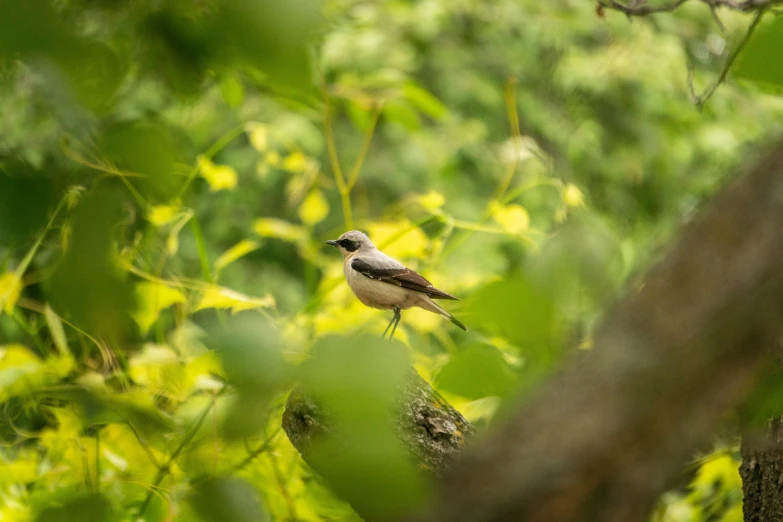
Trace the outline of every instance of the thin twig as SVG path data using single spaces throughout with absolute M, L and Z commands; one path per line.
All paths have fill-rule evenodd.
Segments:
M 731 68 L 738 57 L 749 41 L 752 35 L 758 26 L 767 9 L 761 9 L 756 14 L 753 20 L 741 41 L 731 54 L 722 69 L 716 81 L 709 86 L 701 95 L 696 95 L 693 83 L 693 69 L 691 65 L 689 69 L 688 86 L 694 103 L 699 110 L 702 110 L 707 101 L 710 99 L 717 89 L 726 79 Z
M 331 109 L 329 93 L 325 78 L 322 77 L 322 93 L 324 106 L 323 115 L 327 146 L 328 153 L 331 166 L 341 199 L 342 208 L 344 219 L 345 227 L 348 231 L 353 228 L 353 221 L 352 210 L 350 200 L 350 190 L 347 184 L 342 170 L 337 152 L 336 143 L 331 116 Z
M 506 110 L 509 123 L 509 129 L 512 136 L 513 144 L 514 148 L 513 153 L 513 159 L 504 178 L 498 186 L 495 197 L 495 201 L 500 201 L 508 189 L 516 173 L 520 163 L 520 156 L 522 152 L 522 143 L 520 127 L 517 104 L 517 96 L 516 92 L 518 83 L 516 78 L 512 76 L 508 78 L 505 91 Z
M 677 9 L 689 0 L 676 0 L 670 3 L 658 5 L 649 5 L 645 3 L 638 5 L 630 5 L 624 4 L 616 0 L 599 0 L 599 4 L 605 8 L 611 9 L 622 12 L 628 16 L 646 16 L 652 14 L 664 12 L 671 12 Z
M 357 180 L 363 164 L 369 150 L 376 127 L 384 105 L 380 102 L 375 109 L 368 129 L 365 135 L 361 150 L 355 162 L 352 170 L 348 177 L 347 186 L 347 190 L 351 190 L 354 186 Z
M 338 188 L 342 189 L 346 184 L 340 163 L 337 155 L 336 142 L 332 126 L 330 98 L 325 78 L 322 81 L 322 94 L 324 105 L 324 111 L 323 115 L 327 142 L 327 147 L 332 168 Z
M 617 0 L 598 0 L 598 5 L 606 9 L 612 9 L 623 13 L 630 17 L 641 17 L 653 14 L 667 12 L 674 12 L 689 0 L 676 0 L 668 3 L 656 5 L 649 5 L 646 3 L 628 5 Z M 783 0 L 700 0 L 713 10 L 718 7 L 722 7 L 743 12 L 762 11 L 774 5 L 783 4 Z
M 97 427 L 95 434 L 95 493 L 100 493 L 101 470 L 100 463 L 100 427 Z
M 190 432 L 188 432 L 179 445 L 164 464 L 158 468 L 158 471 L 153 481 L 152 487 L 145 498 L 137 513 L 137 517 L 141 517 L 151 501 L 154 494 L 154 489 L 158 487 L 163 480 L 170 471 L 171 466 L 180 454 L 190 442 L 196 434 L 207 417 L 214 404 L 214 401 L 210 401 L 206 408 L 202 412 L 194 424 Z M 224 392 L 225 387 L 218 392 L 218 396 Z
M 280 429 L 277 429 L 274 433 L 265 440 L 259 447 L 248 454 L 243 460 L 233 467 L 233 472 L 239 471 L 245 467 L 252 462 L 255 458 L 269 449 L 275 437 L 280 433 Z
M 295 503 L 287 487 L 286 479 L 282 474 L 280 470 L 279 465 L 274 453 L 270 453 L 268 457 L 280 491 L 286 503 L 289 513 L 289 520 L 294 521 L 298 520 Z
M 156 468 L 161 468 L 160 463 L 152 452 L 151 449 L 147 443 L 141 436 L 133 425 L 132 423 L 128 422 L 127 424 L 135 436 L 140 445 L 145 452 L 152 463 Z
M 709 9 L 712 17 L 719 29 L 722 34 L 725 34 L 726 30 L 725 26 L 720 18 L 719 14 L 717 13 L 717 9 L 714 3 L 709 2 Z

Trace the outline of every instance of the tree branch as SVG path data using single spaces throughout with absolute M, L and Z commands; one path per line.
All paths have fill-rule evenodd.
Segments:
M 743 485 L 743 517 L 745 522 L 761 522 L 783 519 L 783 497 L 779 493 L 779 485 L 783 480 L 783 418 L 776 418 L 769 421 L 767 428 L 763 433 L 744 436 L 741 444 L 742 463 L 740 467 L 740 473 Z
M 677 0 L 667 3 L 654 5 L 650 5 L 645 1 L 632 1 L 628 3 L 624 3 L 617 0 L 598 0 L 598 5 L 606 9 L 616 10 L 625 14 L 630 17 L 642 17 L 658 13 L 675 11 L 689 0 Z M 723 7 L 734 10 L 745 12 L 764 10 L 775 5 L 783 4 L 783 0 L 700 0 L 712 8 Z
M 640 17 L 663 12 L 673 12 L 689 0 L 676 0 L 670 3 L 655 5 L 649 5 L 645 2 L 634 2 L 627 4 L 622 3 L 616 0 L 599 0 L 598 4 L 605 8 L 619 11 L 629 16 L 638 16 Z
M 397 418 L 389 421 L 394 423 L 394 430 L 416 467 L 436 476 L 440 476 L 448 468 L 470 438 L 475 434 L 475 430 L 469 422 L 412 369 L 402 387 L 396 407 Z M 309 391 L 300 386 L 291 393 L 287 402 L 282 422 L 283 428 L 292 443 L 309 463 L 308 455 L 315 440 L 334 436 L 329 412 L 323 410 Z
M 744 401 L 763 369 L 769 349 L 777 343 L 783 323 L 783 141 L 748 174 L 725 190 L 700 217 L 687 225 L 672 249 L 650 273 L 641 287 L 631 290 L 607 317 L 604 326 L 596 333 L 594 351 L 578 354 L 526 404 L 508 416 L 505 422 L 464 454 L 446 474 L 438 503 L 428 511 L 428 520 L 439 522 L 525 520 L 531 522 L 585 521 L 646 522 L 656 501 L 682 466 L 704 444 L 724 413 Z

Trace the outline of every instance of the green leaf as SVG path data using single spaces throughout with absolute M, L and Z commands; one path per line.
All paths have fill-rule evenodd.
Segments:
M 442 369 L 437 376 L 436 381 L 437 387 L 446 391 L 470 399 L 477 399 L 490 396 L 503 396 L 512 390 L 516 381 L 515 375 L 499 350 L 492 346 L 477 344 L 460 351 L 453 355 L 450 360 Z
M 62 505 L 43 509 L 36 518 L 36 522 L 70 522 L 74 521 L 85 522 L 107 522 L 115 519 L 110 503 L 104 497 L 95 495 L 77 497 L 72 498 Z
M 223 98 L 229 107 L 235 108 L 240 106 L 244 102 L 245 93 L 244 86 L 240 77 L 236 74 L 225 74 L 219 84 Z
M 336 492 L 363 513 L 368 513 L 379 519 L 394 519 L 412 511 L 427 495 L 427 483 L 411 465 L 392 427 L 395 404 L 407 373 L 411 371 L 404 348 L 401 344 L 384 341 L 376 337 L 360 336 L 350 338 L 331 336 L 319 341 L 313 349 L 313 357 L 302 366 L 302 383 L 330 416 L 330 420 L 345 438 L 339 441 L 333 438 L 316 442 L 311 455 L 317 469 L 325 470 L 325 477 Z
M 549 297 L 523 277 L 518 276 L 490 283 L 478 290 L 466 303 L 467 312 L 475 317 L 471 321 L 489 332 L 503 336 L 523 348 L 549 346 L 558 342 L 560 338 L 560 321 L 553 302 Z
M 188 496 L 188 500 L 196 513 L 206 522 L 262 522 L 268 520 L 268 516 L 264 511 L 257 491 L 253 486 L 243 479 L 232 477 L 215 477 L 197 480 L 191 492 Z
M 3 243 L 11 246 L 29 240 L 33 234 L 45 226 L 50 207 L 55 203 L 57 180 L 60 173 L 50 178 L 43 173 L 35 171 L 26 165 L 12 164 L 4 168 L 0 164 L 0 235 L 3 239 Z
M 177 303 L 181 303 L 186 301 L 185 295 L 178 290 L 162 283 L 156 282 L 144 282 L 136 284 L 135 289 L 137 297 L 137 307 L 132 316 L 139 326 L 142 335 L 146 335 L 150 328 L 155 322 L 163 310 Z
M 770 21 L 758 27 L 738 58 L 737 63 L 733 70 L 734 74 L 752 81 L 764 84 L 769 84 L 779 87 L 783 86 L 783 60 L 781 60 L 781 50 L 783 50 L 783 17 L 771 17 Z
M 67 252 L 53 275 L 47 282 L 45 287 L 51 306 L 60 316 L 92 334 L 117 336 L 133 326 L 130 311 L 135 308 L 135 295 L 130 284 L 116 265 L 112 256 L 113 237 L 116 223 L 121 219 L 126 194 L 106 188 L 98 190 L 81 200 L 75 214 L 72 236 Z
M 289 0 L 285 2 L 259 2 L 251 0 L 223 0 L 217 3 L 219 7 L 211 39 L 218 45 L 223 44 L 225 52 L 230 53 L 234 59 L 254 66 L 267 74 L 272 82 L 295 88 L 304 89 L 311 87 L 311 68 L 308 41 L 320 23 L 320 3 L 309 0 Z
M 412 132 L 421 129 L 421 121 L 417 112 L 413 110 L 408 102 L 404 100 L 388 100 L 383 107 L 383 115 L 388 121 L 400 124 L 407 130 Z
M 403 94 L 404 98 L 414 105 L 421 111 L 435 119 L 443 119 L 448 113 L 446 106 L 432 94 L 420 86 L 410 80 L 403 85 Z
M 128 183 L 138 188 L 140 192 L 155 201 L 168 201 L 178 190 L 178 181 L 175 177 L 176 167 L 181 155 L 168 128 L 155 121 L 141 120 L 117 123 L 109 127 L 101 138 L 101 149 L 126 178 Z
M 220 356 L 226 376 L 238 393 L 223 426 L 223 433 L 230 440 L 247 437 L 255 434 L 266 425 L 270 398 L 290 385 L 293 374 L 293 367 L 282 357 L 283 344 L 278 331 L 269 321 L 255 315 L 240 315 L 223 325 L 212 329 L 205 344 Z
M 106 424 L 124 424 L 129 422 L 152 438 L 160 437 L 171 429 L 170 422 L 156 409 L 152 396 L 141 391 L 133 393 L 110 393 L 102 388 L 79 386 L 49 388 L 41 391 L 38 395 L 42 398 L 64 400 L 72 403 L 78 413 L 78 417 L 84 426 L 90 426 Z
M 584 212 L 574 214 L 564 226 L 543 245 L 541 252 L 531 263 L 530 270 L 538 285 L 550 292 L 562 306 L 570 306 L 578 314 L 578 305 L 584 307 L 586 298 L 600 304 L 615 295 L 622 281 L 622 256 L 620 246 L 615 236 L 602 220 Z

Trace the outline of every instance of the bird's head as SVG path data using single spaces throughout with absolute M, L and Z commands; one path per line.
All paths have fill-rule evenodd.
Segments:
M 344 258 L 349 256 L 358 251 L 369 250 L 375 248 L 373 244 L 365 234 L 357 230 L 353 230 L 343 233 L 337 240 L 329 240 L 325 243 L 337 247 L 340 251 Z

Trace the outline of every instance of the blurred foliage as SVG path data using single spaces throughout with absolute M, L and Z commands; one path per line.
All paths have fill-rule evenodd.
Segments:
M 520 397 L 555 368 L 570 348 L 590 349 L 593 327 L 623 287 L 654 260 L 675 229 L 724 184 L 726 174 L 745 161 L 751 146 L 780 132 L 783 113 L 777 57 L 781 18 L 762 23 L 738 66 L 744 82 L 723 84 L 701 113 L 689 101 L 686 69 L 691 64 L 696 84 L 712 82 L 749 22 L 744 14 L 722 14 L 724 31 L 697 5 L 633 23 L 613 12 L 600 17 L 585 0 L 436 0 L 372 2 L 361 0 L 193 0 L 118 2 L 110 0 L 0 1 L 0 441 L 0 520 L 356 520 L 356 516 L 302 462 L 279 429 L 281 407 L 291 382 L 300 377 L 316 387 L 339 414 L 340 429 L 367 440 L 366 453 L 336 458 L 330 480 L 337 491 L 358 487 L 367 509 L 386 514 L 421 501 L 427 490 L 380 422 L 408 360 L 479 428 L 489 424 L 500 405 Z M 448 306 L 471 330 L 465 334 L 431 313 L 408 310 L 392 346 L 376 341 L 389 317 L 359 304 L 344 283 L 340 259 L 322 243 L 353 226 L 366 230 L 377 244 L 464 301 Z M 657 521 L 739 520 L 735 453 L 718 452 L 703 461 L 691 486 L 663 498 Z M 336 448 L 323 448 L 323 458 L 332 459 Z

